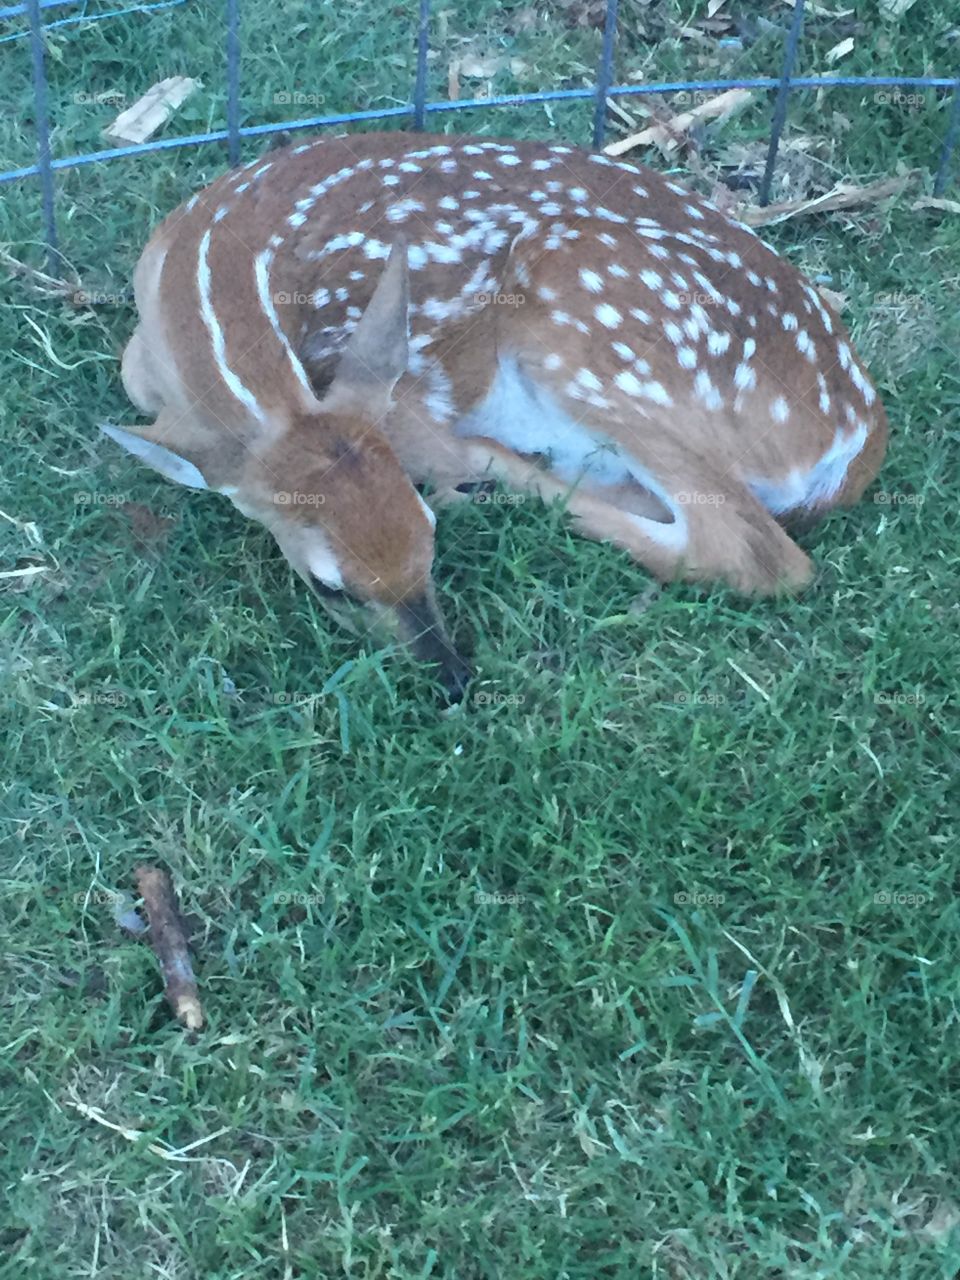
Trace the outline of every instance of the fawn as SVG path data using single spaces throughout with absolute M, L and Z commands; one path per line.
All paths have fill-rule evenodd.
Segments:
M 561 498 L 581 533 L 619 545 L 660 579 L 721 580 L 747 593 L 800 588 L 811 578 L 811 562 L 782 527 L 856 502 L 881 465 L 887 434 L 885 413 L 838 317 L 802 275 L 753 234 L 683 186 L 650 169 L 565 145 L 370 132 L 290 146 L 223 176 L 168 217 L 152 236 L 135 270 L 138 327 L 123 355 L 122 378 L 131 400 L 156 421 L 149 427 L 103 429 L 140 459 L 180 484 L 217 489 L 272 532 L 292 567 L 317 590 L 341 590 L 395 615 L 422 659 L 436 662 L 452 698 L 470 674 L 448 639 L 433 592 L 434 517 L 414 486 L 429 485 L 432 504 L 455 499 L 493 478 L 546 499 Z

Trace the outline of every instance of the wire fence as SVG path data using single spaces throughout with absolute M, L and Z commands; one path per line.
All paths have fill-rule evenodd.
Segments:
M 454 101 L 427 101 L 427 81 L 431 0 L 418 0 L 416 74 L 410 103 L 401 106 L 292 119 L 276 123 L 240 126 L 240 0 L 225 0 L 226 20 L 225 56 L 227 88 L 225 129 L 57 158 L 52 157 L 43 30 L 86 18 L 84 12 L 44 25 L 43 12 L 77 5 L 77 0 L 30 0 L 0 10 L 0 18 L 28 16 L 32 61 L 37 163 L 0 173 L 0 184 L 35 177 L 39 179 L 44 240 L 53 255 L 58 245 L 54 176 L 57 171 L 146 153 L 226 141 L 231 166 L 239 162 L 241 140 L 300 130 L 382 119 L 406 119 L 417 129 L 423 129 L 431 115 L 477 108 L 518 107 L 541 103 L 583 101 L 593 103 L 593 144 L 600 149 L 605 135 L 608 99 L 678 92 L 704 92 L 738 88 L 775 90 L 770 137 L 758 198 L 761 205 L 768 204 L 791 94 L 797 90 L 843 87 L 921 88 L 950 91 L 951 99 L 943 139 L 935 162 L 934 195 L 941 196 L 947 187 L 953 154 L 960 134 L 960 73 L 953 76 L 794 76 L 805 16 L 805 0 L 794 0 L 793 18 L 785 37 L 779 76 L 614 85 L 613 74 L 619 0 L 607 0 L 600 61 L 593 86 Z M 172 7 L 184 0 L 161 0 L 97 17 Z

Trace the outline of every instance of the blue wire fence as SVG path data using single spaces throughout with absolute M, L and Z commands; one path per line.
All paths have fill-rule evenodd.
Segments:
M 594 86 L 448 102 L 426 100 L 431 0 L 418 0 L 416 73 L 411 103 L 403 106 L 294 119 L 280 123 L 240 126 L 240 0 L 225 0 L 227 105 L 225 129 L 59 158 L 51 155 L 42 15 L 45 10 L 77 7 L 78 0 L 30 0 L 0 10 L 0 19 L 28 15 L 32 56 L 37 162 L 33 165 L 0 173 L 0 184 L 31 177 L 39 177 L 44 235 L 51 256 L 55 259 L 58 245 L 54 174 L 60 170 L 156 151 L 226 141 L 231 165 L 238 164 L 241 140 L 283 132 L 380 119 L 405 118 L 421 130 L 431 114 L 462 110 L 563 101 L 593 101 L 593 144 L 600 149 L 605 134 L 608 98 L 738 88 L 776 90 L 767 156 L 759 192 L 759 204 L 768 204 L 791 91 L 839 87 L 908 87 L 952 90 L 951 104 L 935 172 L 934 195 L 942 195 L 947 186 L 953 153 L 960 135 L 960 73 L 951 77 L 856 76 L 844 77 L 795 77 L 793 73 L 803 31 L 805 0 L 795 0 L 792 20 L 786 37 L 779 77 L 662 82 L 639 85 L 613 85 L 613 67 L 619 0 L 607 0 L 601 55 Z M 184 0 L 164 0 L 114 12 L 141 12 L 174 6 Z M 85 19 L 85 12 L 47 24 L 51 27 Z

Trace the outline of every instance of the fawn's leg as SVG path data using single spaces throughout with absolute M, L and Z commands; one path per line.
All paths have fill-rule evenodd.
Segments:
M 721 580 L 744 592 L 770 593 L 782 588 L 798 590 L 809 582 L 813 570 L 809 559 L 750 492 L 733 478 L 705 478 L 700 467 L 695 478 L 655 476 L 670 498 L 675 518 L 669 522 L 619 507 L 599 495 L 599 490 L 571 486 L 493 441 L 479 440 L 470 443 L 471 458 L 478 470 L 486 460 L 488 472 L 504 480 L 510 487 L 536 493 L 546 501 L 562 497 L 576 528 L 587 536 L 616 543 L 660 579 Z

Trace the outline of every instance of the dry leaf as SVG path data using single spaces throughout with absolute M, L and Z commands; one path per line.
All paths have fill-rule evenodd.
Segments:
M 605 154 L 613 156 L 620 155 L 638 146 L 657 145 L 666 153 L 676 150 L 687 138 L 688 131 L 697 123 L 706 119 L 725 120 L 752 100 L 753 94 L 747 89 L 731 89 L 669 119 L 661 120 L 638 133 L 612 143 L 605 148 Z
M 852 52 L 855 46 L 854 38 L 848 37 L 831 48 L 825 56 L 826 63 L 832 64 L 838 61 Z
M 790 201 L 765 207 L 745 206 L 738 211 L 737 218 L 751 227 L 775 224 L 808 213 L 818 213 L 876 203 L 890 196 L 899 194 L 920 171 L 912 171 L 902 177 L 886 179 L 865 187 L 859 187 L 852 184 L 840 184 L 827 193 L 814 198 Z
M 813 2 L 813 0 L 808 0 L 805 6 L 805 13 L 814 16 L 818 16 L 835 19 L 852 15 L 855 11 L 853 8 L 844 9 L 833 11 L 827 9 L 820 5 Z M 788 7 L 796 8 L 796 0 L 783 0 Z
M 922 197 L 915 202 L 912 206 L 912 211 L 919 211 L 923 209 L 933 209 L 945 212 L 960 213 L 960 201 L 950 200 L 941 198 L 927 197 Z
M 450 101 L 458 101 L 460 97 L 459 68 L 459 62 L 455 60 L 450 63 L 448 70 L 448 97 Z
M 822 285 L 816 286 L 821 295 L 835 311 L 839 314 L 846 308 L 848 301 L 847 295 L 830 289 Z
M 879 0 L 879 7 L 882 15 L 887 18 L 897 19 L 904 15 L 916 2 L 916 0 Z
M 479 55 L 468 53 L 461 57 L 459 61 L 459 70 L 462 75 L 468 78 L 491 78 L 508 65 L 508 58 L 503 55 Z
M 152 86 L 134 105 L 122 112 L 104 132 L 105 136 L 117 142 L 135 144 L 143 143 L 155 134 L 191 94 L 201 86 L 200 81 L 182 76 L 176 76 L 164 80 Z
M 727 1 L 728 0 L 708 0 L 707 15 L 710 18 L 714 17 Z

